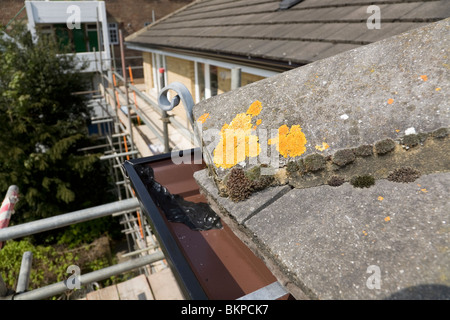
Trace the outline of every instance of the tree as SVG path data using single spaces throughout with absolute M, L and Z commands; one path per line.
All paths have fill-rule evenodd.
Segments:
M 90 80 L 80 69 L 72 55 L 63 54 L 58 43 L 51 37 L 42 37 L 34 44 L 29 33 L 22 29 L 11 35 L 12 39 L 0 38 L 0 190 L 4 195 L 10 184 L 18 185 L 22 196 L 15 210 L 21 213 L 13 217 L 15 222 L 22 222 L 42 218 L 104 203 L 108 197 L 108 181 L 106 169 L 99 159 L 99 154 L 85 154 L 76 150 L 94 144 L 87 131 L 90 119 L 91 111 L 84 96 L 72 94 L 85 90 Z

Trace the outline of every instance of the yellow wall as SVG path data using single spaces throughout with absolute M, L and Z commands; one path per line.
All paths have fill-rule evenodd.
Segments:
M 154 86 L 153 82 L 152 67 L 152 53 L 146 52 L 142 52 L 143 58 L 143 70 L 145 82 L 145 88 L 147 93 L 151 92 L 150 91 Z
M 193 97 L 195 94 L 195 79 L 194 66 L 194 62 L 186 60 L 173 57 L 166 56 L 167 80 L 169 84 L 175 82 L 175 81 L 183 83 L 189 90 Z
M 241 85 L 244 86 L 253 82 L 255 82 L 264 79 L 265 77 L 260 76 L 246 73 L 242 72 L 241 77 Z
M 226 68 L 218 67 L 218 94 L 224 93 L 230 91 L 231 89 L 231 70 Z
M 175 82 L 179 82 L 185 85 L 189 90 L 192 96 L 195 97 L 195 75 L 194 62 L 186 60 L 173 57 L 166 56 L 166 66 L 167 78 L 168 84 Z M 189 127 L 191 126 L 188 122 L 184 107 L 181 104 L 172 110 L 173 113 L 186 121 L 185 125 Z

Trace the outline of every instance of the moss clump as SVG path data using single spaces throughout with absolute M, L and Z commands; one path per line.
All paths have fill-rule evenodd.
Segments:
M 253 182 L 251 189 L 253 191 L 259 191 L 264 189 L 268 187 L 274 182 L 274 178 L 273 176 L 265 175 L 261 175 L 259 179 L 258 180 Z
M 314 172 L 317 171 L 324 169 L 326 165 L 326 162 L 325 157 L 319 154 L 313 154 L 304 158 L 304 159 L 303 163 L 306 171 Z
M 245 176 L 252 181 L 255 181 L 259 179 L 261 175 L 261 169 L 259 166 L 255 166 L 250 169 L 246 171 L 245 172 Z
M 368 188 L 375 184 L 375 178 L 369 175 L 363 175 L 361 176 L 356 176 L 352 178 L 350 182 L 352 186 L 359 188 Z
M 394 171 L 389 174 L 387 178 L 389 181 L 406 183 L 415 181 L 419 176 L 420 178 L 420 172 L 417 170 L 410 167 L 403 167 L 401 168 L 395 169 Z
M 363 145 L 356 148 L 353 150 L 355 155 L 361 157 L 365 157 L 372 156 L 373 154 L 373 146 L 371 145 Z
M 392 151 L 395 149 L 395 142 L 391 139 L 387 139 L 380 141 L 375 144 L 375 149 L 377 154 L 382 155 Z
M 338 186 L 342 185 L 345 181 L 345 179 L 341 177 L 337 176 L 333 176 L 327 181 L 328 185 L 333 186 Z
M 340 166 L 344 166 L 351 163 L 356 159 L 355 155 L 353 151 L 349 149 L 343 149 L 345 150 L 340 150 L 335 153 L 332 158 L 332 162 L 337 165 Z
M 402 144 L 408 147 L 409 148 L 413 147 L 419 144 L 420 140 L 419 136 L 416 134 L 412 134 L 404 136 L 402 140 Z
M 298 163 L 294 161 L 290 161 L 290 163 L 289 161 L 286 167 L 287 172 L 292 175 L 293 174 L 299 170 L 299 167 Z
M 227 180 L 226 184 L 227 188 L 227 193 L 230 199 L 235 202 L 238 202 L 249 198 L 252 192 L 253 183 L 246 177 L 244 171 L 239 168 L 232 168 Z
M 432 136 L 435 138 L 441 139 L 444 138 L 448 135 L 448 129 L 446 128 L 442 128 L 435 130 L 432 134 Z

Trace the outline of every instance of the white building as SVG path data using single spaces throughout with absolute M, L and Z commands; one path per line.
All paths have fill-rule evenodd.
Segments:
M 109 70 L 111 58 L 110 47 L 110 33 L 104 1 L 25 1 L 26 10 L 28 18 L 28 28 L 35 39 L 37 35 L 37 30 L 44 33 L 54 34 L 64 45 L 70 45 L 77 58 L 88 63 L 87 67 L 84 72 L 93 72 L 101 70 Z

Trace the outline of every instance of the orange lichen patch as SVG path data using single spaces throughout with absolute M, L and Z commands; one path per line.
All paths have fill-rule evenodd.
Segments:
M 203 124 L 209 117 L 209 113 L 206 113 L 202 115 L 197 119 L 197 122 L 199 122 Z
M 426 188 L 424 188 L 419 191 L 426 193 L 428 192 Z
M 366 237 L 368 234 L 364 229 L 362 232 Z
M 388 222 L 389 221 L 392 219 L 388 216 L 384 218 L 384 221 Z
M 442 88 L 438 87 L 434 90 L 436 91 L 440 91 L 441 89 Z
M 262 105 L 260 101 L 257 100 L 251 104 L 246 113 L 249 115 L 254 116 L 259 115 L 262 109 Z
M 428 79 L 427 75 L 421 75 L 420 77 L 423 81 L 427 81 Z
M 246 160 L 247 157 L 255 157 L 259 155 L 260 151 L 260 147 L 257 136 L 252 134 L 252 130 L 257 129 L 252 123 L 252 118 L 260 113 L 262 107 L 260 101 L 255 101 L 249 108 L 246 113 L 238 113 L 235 117 L 229 124 L 225 123 L 222 127 L 220 134 L 220 140 L 213 153 L 213 161 L 216 166 L 226 169 L 230 168 L 241 162 Z M 257 125 L 261 123 L 261 120 L 257 120 Z
M 395 131 L 398 133 L 400 130 L 396 129 Z
M 256 123 L 256 125 L 260 125 L 262 121 L 261 119 L 258 119 Z
M 320 151 L 323 151 L 329 148 L 329 146 L 325 141 L 324 143 L 323 141 L 322 146 L 316 145 L 315 148 L 316 149 Z
M 394 99 L 390 98 L 390 100 L 389 98 L 387 102 L 389 105 L 392 104 L 394 101 Z
M 277 144 L 277 151 L 286 158 L 288 157 L 295 157 L 299 156 L 305 152 L 306 148 L 305 146 L 307 142 L 306 138 L 299 125 L 294 125 L 290 128 L 286 125 L 282 125 L 278 130 L 278 139 L 269 139 L 268 144 Z
M 377 199 L 377 200 L 382 201 L 385 199 L 381 196 L 380 195 Z

